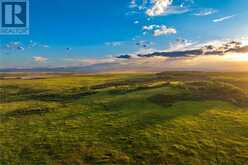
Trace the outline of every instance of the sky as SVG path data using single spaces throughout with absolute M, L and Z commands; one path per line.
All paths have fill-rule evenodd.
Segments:
M 0 54 L 1 64 L 0 68 L 23 67 L 65 67 L 87 65 L 92 65 L 100 63 L 123 63 L 123 58 L 121 62 L 116 61 L 115 57 L 124 54 L 143 54 L 160 51 L 176 49 L 180 49 L 191 46 L 190 48 L 203 43 L 209 43 L 214 41 L 243 40 L 248 36 L 248 0 L 103 0 L 74 0 L 70 1 L 66 0 L 30 0 L 30 34 L 25 36 L 0 36 Z M 132 61 L 127 64 L 133 63 L 136 59 Z

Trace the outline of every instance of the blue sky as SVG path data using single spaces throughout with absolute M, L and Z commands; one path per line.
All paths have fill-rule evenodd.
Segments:
M 71 1 L 65 0 L 30 0 L 30 35 L 26 36 L 0 36 L 0 40 L 3 50 L 0 54 L 4 62 L 2 67 L 19 66 L 37 66 L 41 65 L 58 66 L 63 64 L 65 59 L 76 59 L 103 58 L 107 56 L 114 55 L 137 52 L 145 48 L 136 43 L 145 42 L 147 49 L 165 49 L 178 38 L 182 39 L 188 42 L 203 42 L 231 38 L 238 38 L 244 36 L 248 36 L 248 1 L 246 0 L 135 0 L 75 0 Z M 12 49 L 8 50 L 4 48 L 8 44 L 12 44 L 22 46 L 21 50 Z M 46 61 L 44 65 L 40 63 Z M 156 1 L 159 2 L 156 7 Z M 160 11 L 155 9 L 162 9 Z

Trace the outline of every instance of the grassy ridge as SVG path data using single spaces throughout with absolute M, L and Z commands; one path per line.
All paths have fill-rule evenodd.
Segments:
M 244 82 L 248 83 L 248 74 L 240 73 L 240 75 L 232 73 L 189 73 L 172 72 L 159 74 L 139 75 L 113 75 L 69 76 L 52 77 L 34 80 L 1 80 L 0 129 L 0 148 L 0 164 L 80 164 L 187 164 L 243 165 L 248 163 L 248 94 L 248 88 L 245 87 Z

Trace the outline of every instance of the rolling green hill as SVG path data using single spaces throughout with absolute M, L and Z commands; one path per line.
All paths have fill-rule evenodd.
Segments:
M 96 75 L 62 74 L 57 75 L 49 74 L 38 75 L 26 74 L 1 74 L 0 87 L 1 96 L 0 111 L 0 165 L 31 165 L 56 164 L 69 165 L 94 164 L 154 164 L 177 165 L 248 165 L 248 73 L 211 73 L 189 72 L 166 72 L 157 74 L 106 74 Z

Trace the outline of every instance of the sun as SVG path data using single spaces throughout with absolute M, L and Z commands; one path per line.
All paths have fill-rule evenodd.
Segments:
M 225 60 L 229 61 L 240 62 L 246 62 L 247 61 L 248 63 L 248 54 L 228 54 L 230 55 L 225 55 L 224 59 L 225 57 Z

